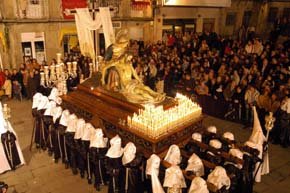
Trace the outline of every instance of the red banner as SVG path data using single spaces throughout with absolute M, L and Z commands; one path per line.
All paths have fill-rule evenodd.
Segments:
M 79 8 L 83 8 L 88 6 L 87 4 L 87 0 L 62 0 L 62 7 L 63 15 L 65 19 L 72 19 L 75 17 L 72 15 L 68 16 L 64 14 L 65 9 L 72 9 Z

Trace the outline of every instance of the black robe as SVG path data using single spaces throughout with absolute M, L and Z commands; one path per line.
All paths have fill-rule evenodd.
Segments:
M 15 168 L 21 164 L 21 162 L 18 151 L 15 141 L 16 143 L 16 137 L 13 132 L 8 131 L 2 134 L 1 135 L 1 139 L 2 145 L 4 149 L 5 155 L 12 170 L 17 169 Z
M 76 175 L 78 173 L 77 168 L 77 144 L 75 142 L 74 138 L 75 132 L 66 132 L 65 135 L 65 141 L 67 156 L 68 160 L 68 164 L 71 168 L 74 175 Z
M 34 134 L 34 140 L 38 149 L 40 147 L 44 150 L 46 150 L 47 144 L 47 139 L 48 133 L 45 131 L 44 126 L 43 118 L 43 114 L 45 110 L 43 109 L 41 110 L 36 110 L 36 120 Z
M 107 161 L 106 168 L 107 172 L 109 175 L 109 182 L 108 193 L 124 193 L 124 190 L 123 192 L 122 187 L 125 182 L 121 174 L 123 173 L 124 168 L 122 164 L 122 157 L 116 158 L 111 158 L 107 157 Z
M 44 127 L 44 131 L 47 135 L 45 141 L 46 139 L 46 142 L 49 153 L 52 153 L 54 148 L 53 145 L 53 133 L 54 127 L 53 118 L 52 116 L 44 115 L 43 118 Z
M 142 184 L 142 176 L 141 178 L 142 172 L 141 167 L 143 166 L 142 163 L 143 159 L 142 155 L 138 154 L 137 154 L 135 158 L 130 162 L 124 165 L 125 168 L 124 168 L 122 176 L 125 181 L 125 183 L 123 183 L 123 189 L 125 193 L 142 193 L 144 192 Z
M 237 167 L 236 167 L 234 163 L 228 162 L 227 164 L 226 162 L 224 168 L 226 169 L 228 177 L 229 176 L 231 176 L 231 185 L 229 191 L 232 193 L 247 193 L 242 191 L 244 190 L 240 187 L 243 187 L 244 183 L 243 182 L 243 170 L 242 170 Z
M 105 156 L 108 149 L 109 148 L 101 148 L 91 147 L 89 151 L 90 162 L 92 167 L 91 168 L 93 174 L 95 179 L 95 181 L 94 183 L 96 187 L 102 185 L 106 184 L 106 183 L 108 180 L 108 176 L 106 172 L 105 163 L 106 156 L 105 158 Z
M 68 164 L 68 155 L 66 147 L 65 138 L 65 134 L 66 126 L 62 126 L 64 125 L 59 124 L 59 118 L 56 122 L 55 126 L 56 132 L 57 144 L 58 142 L 56 150 L 59 154 L 60 158 L 61 158 L 63 163 Z

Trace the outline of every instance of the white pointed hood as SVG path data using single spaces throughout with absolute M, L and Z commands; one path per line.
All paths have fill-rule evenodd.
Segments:
M 151 176 L 152 192 L 153 193 L 165 193 L 159 180 L 158 175 L 159 175 L 160 159 L 157 155 L 154 154 L 153 153 L 147 161 L 146 168 L 146 175 L 150 175 Z
M 190 188 L 188 192 L 189 193 L 209 193 L 209 190 L 208 190 L 206 181 L 202 178 L 200 177 L 196 177 L 192 180 Z
M 214 185 L 219 189 L 220 189 L 224 186 L 226 186 L 226 189 L 229 189 L 231 184 L 230 178 L 227 175 L 226 171 L 223 167 L 219 166 L 216 166 L 214 170 L 208 175 L 207 182 L 208 182 Z
M 196 132 L 197 133 L 193 133 L 192 135 L 192 139 L 199 142 L 202 142 L 202 135 L 201 134 Z
M 82 140 L 86 141 L 90 141 L 92 135 L 95 129 L 94 128 L 92 124 L 90 123 L 86 123 L 84 129 L 82 137 Z
M 182 171 L 178 165 L 172 165 L 172 166 L 166 169 L 164 182 L 163 186 L 166 187 L 173 188 L 171 187 L 182 188 L 186 188 L 186 185 L 184 177 Z
M 120 139 L 119 135 L 116 135 L 115 137 L 110 140 L 110 145 L 111 145 L 107 152 L 106 156 L 110 158 L 118 158 L 122 156 L 123 152 L 123 148 L 121 146 L 121 137 Z
M 124 165 L 131 162 L 132 161 L 133 161 L 136 156 L 136 150 L 137 150 L 135 145 L 133 144 L 135 143 L 129 142 L 129 144 L 128 142 L 124 148 L 124 151 L 122 159 L 123 166 Z
M 195 176 L 203 176 L 204 174 L 204 166 L 202 161 L 197 155 L 193 153 L 191 157 L 189 158 L 187 168 L 184 170 L 189 171 L 190 171 L 194 172 Z
M 59 122 L 60 125 L 67 126 L 68 125 L 68 121 L 70 114 L 69 109 L 68 111 L 67 109 L 63 111 Z
M 90 147 L 100 148 L 104 148 L 107 147 L 108 138 L 104 138 L 104 135 L 102 129 L 98 128 L 99 129 L 95 129 L 92 134 L 90 141 Z
M 40 93 L 36 93 L 35 95 L 34 93 L 32 105 L 32 109 L 37 108 L 40 102 L 41 102 L 41 97 L 44 96 Z
M 86 124 L 84 119 L 81 118 L 77 120 L 76 124 L 76 128 L 75 132 L 74 139 L 81 139 L 83 135 L 85 124 Z
M 49 101 L 48 106 L 44 113 L 45 116 L 52 116 L 52 113 L 51 112 L 54 107 L 56 107 L 56 103 L 53 101 Z
M 47 97 L 46 96 L 42 96 L 41 99 L 41 100 L 38 106 L 37 105 L 37 110 L 42 110 L 47 108 L 49 103 L 49 101 Z
M 180 150 L 178 146 L 174 144 L 175 145 L 171 145 L 164 159 L 164 160 L 168 162 L 172 165 L 179 165 L 181 161 L 181 154 Z
M 75 114 L 70 114 L 72 115 L 69 115 L 67 123 L 67 127 L 66 132 L 74 132 L 76 131 L 77 123 L 78 118 L 77 117 Z
M 48 97 L 49 100 L 57 101 L 56 100 L 59 95 L 59 92 L 57 88 L 55 87 L 53 87 L 51 91 L 49 96 Z
M 55 123 L 58 118 L 62 115 L 62 108 L 60 106 L 56 106 L 52 108 L 51 114 L 53 117 L 53 122 Z
M 255 105 L 253 108 L 253 110 L 254 120 L 252 133 L 249 139 L 249 141 L 252 141 L 253 143 L 262 145 L 266 140 L 266 138 L 263 133 L 262 128 L 260 124 L 260 123 L 256 109 Z

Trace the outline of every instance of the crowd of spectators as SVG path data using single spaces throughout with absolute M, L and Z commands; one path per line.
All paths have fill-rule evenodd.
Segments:
M 185 32 L 185 34 L 179 33 L 173 34 L 164 34 L 163 40 L 156 43 L 146 43 L 135 41 L 131 42 L 130 51 L 134 57 L 132 61 L 135 68 L 138 74 L 143 80 L 146 85 L 159 92 L 164 92 L 170 96 L 174 96 L 176 92 L 182 92 L 195 98 L 201 104 L 204 112 L 223 118 L 228 118 L 240 121 L 247 125 L 251 125 L 252 121 L 252 105 L 257 106 L 262 124 L 264 127 L 264 117 L 269 112 L 273 112 L 276 117 L 282 104 L 289 98 L 290 81 L 289 77 L 290 73 L 289 53 L 290 55 L 290 43 L 289 39 L 281 44 L 276 44 L 269 40 L 264 41 L 254 36 L 250 37 L 244 44 L 240 41 L 234 40 L 230 38 L 224 38 L 213 32 L 205 32 L 200 34 Z
M 25 98 L 31 100 L 34 94 L 41 89 L 40 82 L 40 72 L 43 71 L 43 67 L 47 65 L 51 65 L 57 63 L 54 58 L 50 63 L 42 62 L 40 65 L 37 60 L 32 58 L 28 59 L 26 58 L 25 62 L 20 64 L 18 69 L 14 68 L 11 70 L 8 69 L 0 70 L 0 96 L 5 96 L 9 98 L 9 99 L 14 98 L 20 99 Z M 89 64 L 91 61 L 89 58 L 85 57 L 78 53 L 67 54 L 67 52 L 63 58 L 64 63 L 76 61 L 78 62 L 78 76 L 74 79 L 68 79 L 68 83 L 70 86 L 74 86 L 79 83 L 80 79 L 84 79 L 88 77 L 90 72 L 89 71 Z

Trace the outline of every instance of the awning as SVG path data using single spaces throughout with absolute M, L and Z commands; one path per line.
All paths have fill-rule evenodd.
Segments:
M 6 43 L 5 38 L 3 32 L 0 32 L 0 40 L 2 44 L 3 48 L 3 50 L 6 50 Z
M 76 35 L 77 33 L 77 31 L 75 27 L 70 27 L 72 28 L 62 28 L 59 33 L 59 45 L 63 44 L 62 43 L 63 37 L 65 35 Z

